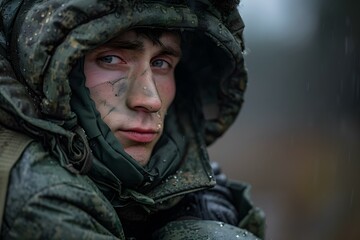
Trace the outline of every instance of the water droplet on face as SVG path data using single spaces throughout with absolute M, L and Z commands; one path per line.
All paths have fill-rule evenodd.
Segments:
M 162 125 L 160 123 L 157 125 L 158 129 L 161 129 Z
M 156 114 L 158 118 L 161 118 L 161 113 L 158 111 Z

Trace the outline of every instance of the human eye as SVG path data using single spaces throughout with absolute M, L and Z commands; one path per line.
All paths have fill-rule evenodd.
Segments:
M 171 68 L 170 62 L 169 64 L 167 61 L 166 61 L 162 59 L 157 59 L 153 61 L 152 62 L 151 64 L 153 67 L 165 69 L 167 68 Z
M 106 56 L 102 56 L 97 59 L 100 63 L 105 64 L 115 64 L 124 63 L 124 62 L 119 56 L 113 55 L 104 55 Z

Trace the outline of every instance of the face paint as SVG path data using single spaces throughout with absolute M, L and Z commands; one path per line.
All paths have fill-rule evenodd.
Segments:
M 141 164 L 145 165 L 150 158 L 153 149 L 162 134 L 165 114 L 175 96 L 175 87 L 174 70 L 180 58 L 180 39 L 176 34 L 164 33 L 159 39 L 162 44 L 156 44 L 145 37 L 139 36 L 133 31 L 128 31 L 116 38 L 113 43 L 107 44 L 96 49 L 85 56 L 84 71 L 86 78 L 86 85 L 89 89 L 91 97 L 103 119 L 123 146 L 125 151 Z M 178 52 L 173 54 L 169 49 L 173 49 Z

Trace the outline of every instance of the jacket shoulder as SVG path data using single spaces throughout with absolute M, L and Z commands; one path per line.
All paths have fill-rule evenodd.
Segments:
M 61 166 L 57 159 L 44 149 L 41 144 L 37 142 L 33 142 L 27 147 L 18 161 L 11 171 L 7 193 L 6 204 L 1 236 L 12 238 L 21 238 L 25 236 L 33 236 L 34 239 L 73 238 L 83 237 L 91 239 L 101 238 L 110 239 L 122 238 L 123 235 L 120 222 L 112 206 L 95 185 L 87 176 L 72 173 Z

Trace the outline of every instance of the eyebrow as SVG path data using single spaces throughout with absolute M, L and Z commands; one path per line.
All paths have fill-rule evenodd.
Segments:
M 161 49 L 158 54 L 161 55 L 167 55 L 176 57 L 180 58 L 182 54 L 181 55 L 181 51 L 180 49 L 178 50 L 170 46 L 166 46 L 162 44 L 161 47 Z
M 121 49 L 136 50 L 140 51 L 144 50 L 144 46 L 143 42 L 135 40 L 134 41 L 130 41 L 114 40 L 116 41 L 112 41 L 105 44 L 106 47 Z
M 144 45 L 142 41 L 134 40 L 135 41 L 120 40 L 116 40 L 106 43 L 105 46 L 108 47 L 118 49 L 123 49 L 139 51 L 143 51 L 144 49 Z M 158 55 L 168 55 L 180 58 L 182 54 L 180 48 L 179 50 L 172 47 L 173 46 L 166 45 L 161 42 L 153 44 L 160 46 L 160 49 Z

